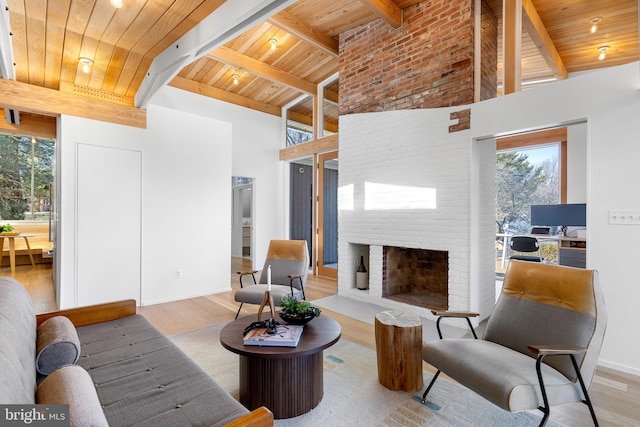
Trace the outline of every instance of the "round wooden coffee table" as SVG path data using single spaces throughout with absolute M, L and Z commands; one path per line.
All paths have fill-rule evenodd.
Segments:
M 323 350 L 336 343 L 341 335 L 341 326 L 336 320 L 324 315 L 314 319 L 306 325 L 297 347 L 244 346 L 242 337 L 244 328 L 256 320 L 256 315 L 241 318 L 229 323 L 220 332 L 220 342 L 225 348 L 239 355 L 239 401 L 250 410 L 265 406 L 272 411 L 276 419 L 290 418 L 306 413 L 318 405 L 323 396 Z

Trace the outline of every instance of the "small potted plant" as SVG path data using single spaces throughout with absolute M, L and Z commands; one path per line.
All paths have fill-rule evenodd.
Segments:
M 9 224 L 4 224 L 6 225 L 0 225 L 0 234 L 5 235 L 17 235 L 20 233 L 16 231 L 15 231 L 13 226 Z
M 294 297 L 284 296 L 281 301 L 281 309 L 279 314 L 282 319 L 289 324 L 304 325 L 314 318 L 320 316 L 321 310 L 307 301 L 299 301 Z

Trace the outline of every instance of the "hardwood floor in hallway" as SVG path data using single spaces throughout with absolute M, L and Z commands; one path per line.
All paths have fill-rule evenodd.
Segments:
M 240 286 L 236 272 L 251 270 L 248 261 L 240 258 L 233 258 L 231 268 L 231 283 L 232 291 L 161 304 L 139 307 L 138 311 L 150 320 L 160 331 L 169 336 L 204 327 L 213 324 L 233 320 L 239 305 L 233 298 L 234 291 Z M 640 400 L 640 378 L 620 371 L 599 367 L 589 391 L 601 426 L 622 427 L 640 427 L 640 410 L 637 404 Z M 57 309 L 51 266 L 18 266 L 15 274 L 11 274 L 8 268 L 0 269 L 0 276 L 12 276 L 24 285 L 31 297 L 38 313 L 52 311 Z M 323 313 L 336 319 L 342 325 L 342 338 L 371 349 L 375 351 L 374 325 L 329 310 L 323 309 Z M 581 404 L 569 404 L 552 408 L 550 419 L 568 426 L 588 426 L 592 424 L 587 407 Z M 307 299 L 312 301 L 337 293 L 337 284 L 335 280 L 309 275 L 306 288 Z M 258 306 L 245 304 L 240 315 L 246 315 L 257 312 Z M 434 369 L 425 364 L 424 369 L 432 374 Z

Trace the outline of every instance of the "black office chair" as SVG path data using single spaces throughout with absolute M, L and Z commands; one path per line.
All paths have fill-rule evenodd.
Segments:
M 538 255 L 529 255 L 519 254 L 511 255 L 510 259 L 534 262 L 542 262 L 543 259 L 540 253 L 540 247 L 537 238 L 529 236 L 513 236 L 510 240 L 510 247 L 512 252 L 527 253 L 538 253 Z

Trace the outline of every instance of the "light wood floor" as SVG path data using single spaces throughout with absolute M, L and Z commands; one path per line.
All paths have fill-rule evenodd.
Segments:
M 167 335 L 172 335 L 233 319 L 239 305 L 233 300 L 233 292 L 225 292 L 196 298 L 151 306 L 140 307 L 138 311 L 143 314 L 162 332 Z M 589 391 L 601 426 L 640 427 L 640 378 L 606 368 L 599 368 Z M 38 313 L 56 310 L 55 296 L 50 266 L 18 266 L 14 277 L 26 286 Z M 328 315 L 339 321 L 342 326 L 342 337 L 347 340 L 375 350 L 374 328 L 372 324 L 362 322 L 329 310 L 323 309 L 323 314 Z M 592 424 L 586 405 L 575 403 L 552 408 L 551 419 L 568 426 L 588 426 Z M 311 301 L 337 293 L 336 281 L 323 278 L 310 276 L 306 289 L 307 299 Z M 250 268 L 244 259 L 234 258 L 232 262 L 232 289 L 240 288 L 235 272 Z M 241 315 L 257 312 L 257 306 L 245 306 Z M 1 268 L 0 275 L 11 275 L 9 268 Z M 425 364 L 425 370 L 433 374 L 434 369 Z M 370 375 L 377 375 L 376 371 Z

